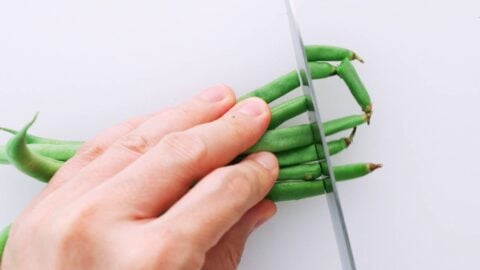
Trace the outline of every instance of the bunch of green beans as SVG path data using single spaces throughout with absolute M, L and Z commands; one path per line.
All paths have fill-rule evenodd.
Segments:
M 322 144 L 313 133 L 312 124 L 304 124 L 279 128 L 285 122 L 308 111 L 312 107 L 309 100 L 304 96 L 299 96 L 276 106 L 271 107 L 272 116 L 268 130 L 257 143 L 234 160 L 238 161 L 248 154 L 261 151 L 273 152 L 277 157 L 280 167 L 280 171 L 277 181 L 266 197 L 272 200 L 277 201 L 297 200 L 324 194 L 326 190 L 324 180 L 329 178 L 328 172 L 324 159 L 326 150 L 331 155 L 339 154 L 351 144 L 358 126 L 369 122 L 372 115 L 372 105 L 370 97 L 366 89 L 352 63 L 353 60 L 363 61 L 357 54 L 350 50 L 333 46 L 314 45 L 305 47 L 312 79 L 316 80 L 337 75 L 344 81 L 355 100 L 363 112 L 357 115 L 352 115 L 324 122 L 323 126 L 326 137 L 345 131 L 351 131 L 347 137 L 331 140 L 327 142 L 328 149 L 323 149 Z M 6 145 L 0 147 L 0 164 L 11 164 L 24 173 L 43 182 L 48 182 L 67 160 L 73 157 L 83 142 L 79 141 L 69 141 L 39 137 L 28 133 L 29 129 L 36 120 L 37 116 L 19 131 L 0 127 L 0 129 L 13 135 Z M 238 98 L 238 101 L 251 97 L 258 97 L 269 103 L 285 95 L 300 86 L 300 79 L 296 71 L 291 71 L 269 83 Z M 381 164 L 367 163 L 357 163 L 333 167 L 333 171 L 338 182 L 361 177 L 379 168 Z M 7 238 L 9 227 L 0 233 L 0 258 Z M 334 65 L 328 62 L 338 62 Z
M 275 201 L 288 199 L 289 190 L 297 185 L 302 186 L 300 181 L 311 181 L 328 177 L 327 170 L 320 170 L 321 161 L 325 158 L 322 153 L 327 150 L 332 156 L 344 150 L 351 144 L 354 136 L 354 131 L 347 137 L 327 142 L 328 149 L 324 149 L 313 133 L 311 124 L 304 124 L 282 128 L 277 128 L 288 120 L 306 112 L 312 107 L 308 98 L 302 95 L 271 108 L 272 116 L 268 130 L 257 143 L 240 156 L 238 160 L 246 154 L 262 151 L 271 151 L 277 156 L 281 168 L 278 183 L 276 183 L 286 195 L 275 196 L 279 191 L 274 192 L 268 196 Z M 23 128 L 18 131 L 12 129 L 0 127 L 0 129 L 13 135 L 5 146 L 0 146 L 0 164 L 11 164 L 26 174 L 43 182 L 48 182 L 63 164 L 74 155 L 83 142 L 79 141 L 67 141 L 40 137 L 27 133 L 35 121 L 36 117 Z M 312 78 L 316 80 L 337 75 L 343 80 L 363 112 L 362 114 L 346 116 L 323 123 L 326 137 L 349 129 L 355 131 L 357 126 L 369 122 L 372 114 L 372 103 L 366 88 L 360 79 L 351 61 L 356 60 L 364 62 L 357 54 L 350 50 L 332 46 L 313 45 L 305 47 Z M 291 71 L 273 81 L 238 98 L 239 101 L 249 97 L 258 97 L 270 103 L 300 86 L 300 79 L 296 71 Z M 352 179 L 367 174 L 380 166 L 364 162 L 361 167 L 357 164 L 347 165 L 335 170 L 336 177 L 342 180 Z M 291 199 L 304 198 L 319 194 L 305 193 L 305 196 L 297 194 Z M 285 189 L 284 180 L 296 180 L 287 185 L 289 189 Z M 345 169 L 349 172 L 347 177 L 339 177 Z M 335 66 L 327 61 L 340 63 Z

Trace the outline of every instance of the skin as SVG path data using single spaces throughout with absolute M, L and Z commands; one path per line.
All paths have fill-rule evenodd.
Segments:
M 83 145 L 76 155 L 63 166 L 40 193 L 13 223 L 1 264 L 2 269 L 227 269 L 235 269 L 239 262 L 246 240 L 252 231 L 275 214 L 275 205 L 264 198 L 273 185 L 278 173 L 278 164 L 273 154 L 264 152 L 253 154 L 236 165 L 226 165 L 235 157 L 253 145 L 267 128 L 271 115 L 266 103 L 258 98 L 249 99 L 237 104 L 233 91 L 224 86 L 215 86 L 204 91 L 186 103 L 159 113 L 130 120 L 107 130 Z

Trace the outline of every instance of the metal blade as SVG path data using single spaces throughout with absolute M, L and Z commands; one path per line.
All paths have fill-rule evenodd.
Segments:
M 285 0 L 291 35 L 300 79 L 303 90 L 305 96 L 312 101 L 313 108 L 309 108 L 308 116 L 309 120 L 312 124 L 312 131 L 315 137 L 321 141 L 325 153 L 320 153 L 321 149 L 317 148 L 317 156 L 324 154 L 330 177 L 324 183 L 327 194 L 326 195 L 332 222 L 339 251 L 342 267 L 345 270 L 352 270 L 356 269 L 354 259 L 342 210 L 338 192 L 336 185 L 336 181 L 330 159 L 330 154 L 328 148 L 325 134 L 323 128 L 320 112 L 317 101 L 317 96 L 315 92 L 302 38 L 299 27 L 293 11 L 293 4 L 291 0 Z

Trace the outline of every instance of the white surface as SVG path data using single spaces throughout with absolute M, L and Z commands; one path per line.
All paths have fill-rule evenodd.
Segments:
M 479 197 L 478 135 L 480 131 L 477 117 L 480 112 L 480 72 L 477 65 L 480 59 L 480 1 L 310 1 L 298 1 L 300 21 L 307 43 L 330 43 L 355 49 L 366 61 L 366 65 L 356 65 L 374 100 L 375 111 L 372 125 L 361 129 L 351 150 L 335 158 L 336 162 L 377 161 L 386 164 L 383 169 L 362 180 L 339 184 L 358 269 L 477 269 L 480 238 Z M 42 112 L 32 132 L 51 137 L 86 139 L 106 127 L 133 115 L 150 112 L 183 100 L 203 87 L 220 82 L 228 83 L 241 94 L 293 68 L 292 56 L 283 7 L 283 1 L 152 1 L 88 1 L 74 2 L 47 0 L 43 1 L 4 1 L 0 3 L 0 94 L 2 106 L 0 125 L 19 129 L 37 111 Z M 337 269 L 333 237 L 324 198 L 316 198 L 297 202 L 281 203 L 276 217 L 257 231 L 249 241 L 240 269 Z M 0 166 L 0 224 L 7 224 L 43 186 L 8 167 Z M 338 79 L 320 83 L 328 97 L 324 107 L 330 117 L 346 114 L 355 105 Z M 0 140 L 5 141 L 8 137 L 0 134 Z

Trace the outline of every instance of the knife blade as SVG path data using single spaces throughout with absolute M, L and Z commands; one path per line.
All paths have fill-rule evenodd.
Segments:
M 321 142 L 323 149 L 317 148 L 317 156 L 324 155 L 328 169 L 329 177 L 324 181 L 328 206 L 330 214 L 342 267 L 345 270 L 356 270 L 355 263 L 346 225 L 340 201 L 339 193 L 336 186 L 336 181 L 331 162 L 330 155 L 327 144 L 326 137 L 324 132 L 316 93 L 310 71 L 303 41 L 300 30 L 299 25 L 295 16 L 292 0 L 285 0 L 287 13 L 292 41 L 294 50 L 299 77 L 304 94 L 311 102 L 306 103 L 312 105 L 308 112 L 308 116 L 309 120 L 312 124 L 312 132 L 316 140 Z M 324 151 L 325 148 L 325 153 L 319 153 Z

